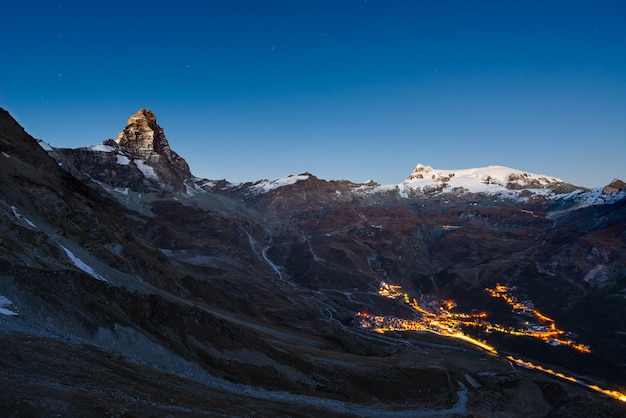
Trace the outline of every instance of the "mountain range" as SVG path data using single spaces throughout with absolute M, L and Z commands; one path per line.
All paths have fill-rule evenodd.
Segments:
M 243 183 L 196 178 L 183 158 L 173 151 L 153 112 L 141 108 L 117 137 L 97 145 L 74 149 L 56 148 L 31 137 L 6 111 L 0 110 L 0 343 L 0 406 L 7 416 L 57 415 L 271 416 L 626 416 L 626 362 L 626 183 L 616 179 L 603 188 L 585 189 L 553 177 L 500 166 L 444 171 L 419 164 L 402 182 L 392 185 L 320 179 L 309 173 Z

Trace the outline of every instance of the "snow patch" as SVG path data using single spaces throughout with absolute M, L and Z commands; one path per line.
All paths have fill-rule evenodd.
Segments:
M 626 198 L 626 191 L 616 192 L 608 194 L 603 194 L 603 188 L 594 188 L 586 191 L 578 190 L 558 196 L 554 199 L 563 201 L 572 200 L 577 201 L 576 205 L 567 210 L 572 210 L 579 209 L 591 206 L 600 205 L 613 204 L 622 199 Z
M 61 247 L 66 253 L 76 267 L 95 278 L 102 281 L 109 282 L 105 278 L 95 272 L 90 266 L 85 263 L 79 258 L 74 255 L 71 251 L 63 246 Z
M 472 386 L 472 388 L 476 389 L 480 388 L 481 385 L 471 376 L 466 372 L 467 373 L 464 373 L 465 380 Z
M 2 152 L 2 155 L 7 158 L 11 158 L 11 156 L 5 152 Z
M 13 213 L 16 218 L 25 222 L 31 227 L 33 228 L 37 228 L 37 226 L 32 222 L 28 219 L 19 214 L 16 207 L 15 206 L 11 206 L 11 209 Z
M 97 180 L 93 178 L 89 179 L 101 187 L 106 191 L 110 193 L 113 192 L 119 193 L 123 195 L 128 195 L 130 191 L 128 187 L 124 188 L 115 188 L 109 187 L 109 185 L 108 184 Z
M 609 274 L 608 270 L 604 264 L 599 264 L 589 271 L 583 279 L 588 283 L 594 282 L 602 287 L 603 283 L 609 279 Z
M 129 193 L 129 188 L 127 187 L 125 188 L 116 188 L 112 189 L 112 191 L 119 193 L 123 195 L 128 195 Z
M 119 154 L 117 154 L 116 157 L 116 163 L 120 165 L 129 165 L 130 161 L 126 156 Z
M 211 188 L 217 185 L 217 182 L 213 181 L 206 181 L 202 183 L 201 186 L 203 189 L 204 191 L 204 188 Z
M 159 181 L 159 179 L 154 170 L 151 166 L 147 165 L 144 160 L 141 160 L 137 159 L 132 161 L 134 162 L 134 163 L 144 176 L 144 177 Z
M 249 188 L 251 191 L 257 193 L 265 193 L 278 188 L 286 186 L 295 184 L 296 182 L 309 179 L 309 175 L 290 175 L 279 179 L 269 180 L 263 180 L 258 182 Z
M 99 145 L 94 145 L 88 148 L 93 151 L 106 152 L 112 152 L 116 150 L 112 147 L 107 145 L 101 144 L 97 144 Z
M 405 187 L 399 188 L 398 189 L 398 193 L 401 197 L 409 199 L 409 187 L 403 186 Z
M 37 140 L 37 142 L 41 148 L 45 150 L 46 151 L 52 151 L 53 149 L 49 144 L 41 140 Z
M 191 197 L 197 194 L 198 193 L 200 193 L 207 192 L 196 182 L 201 180 L 197 178 L 194 178 L 191 182 L 187 180 L 183 181 L 186 189 L 186 196 Z
M 2 295 L 0 295 L 0 314 L 6 315 L 9 316 L 15 316 L 19 314 L 9 309 L 6 308 L 11 305 L 12 305 L 12 303 L 9 299 Z

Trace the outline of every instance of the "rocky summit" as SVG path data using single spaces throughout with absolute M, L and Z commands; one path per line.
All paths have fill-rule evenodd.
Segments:
M 131 117 L 117 139 L 75 149 L 53 148 L 33 139 L 6 111 L 0 111 L 0 409 L 5 416 L 251 416 L 327 416 L 348 417 L 477 416 L 626 417 L 626 187 L 618 179 L 605 188 L 585 189 L 553 177 L 500 166 L 446 171 L 419 165 L 405 180 L 391 185 L 320 179 L 309 172 L 239 184 L 193 177 L 185 160 L 173 151 L 153 113 L 144 108 Z
M 148 164 L 161 169 L 160 171 L 165 171 L 165 167 L 170 167 L 181 175 L 187 178 L 191 177 L 189 167 L 186 161 L 171 149 L 163 130 L 157 123 L 156 117 L 153 112 L 148 109 L 142 108 L 137 113 L 130 117 L 125 128 L 120 132 L 115 141 L 123 150 L 136 159 L 145 160 Z
M 115 190 L 126 195 L 130 192 L 166 194 L 172 195 L 193 193 L 197 187 L 186 160 L 171 149 L 163 129 L 159 126 L 153 112 L 147 109 L 140 109 L 137 113 L 130 117 L 125 128 L 120 132 L 115 141 L 109 139 L 95 146 L 73 149 L 55 149 L 50 152 L 65 169 L 82 179 L 95 182 L 107 190 Z
M 118 144 L 127 152 L 134 157 L 146 160 L 153 158 L 162 158 L 173 165 L 182 172 L 189 173 L 189 168 L 186 162 L 176 153 L 172 151 L 163 130 L 157 123 L 156 117 L 153 112 L 148 109 L 142 108 L 137 113 L 130 117 L 125 128 L 120 132 L 115 141 Z

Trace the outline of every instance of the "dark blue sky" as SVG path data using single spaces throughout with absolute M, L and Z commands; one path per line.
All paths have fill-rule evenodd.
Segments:
M 583 186 L 599 186 L 626 175 L 626 3 L 619 1 L 401 1 L 387 0 L 181 1 L 23 1 L 0 5 L 0 34 L 4 40 L 0 65 L 0 105 L 10 111 L 31 134 L 58 147 L 88 146 L 117 135 L 130 115 L 142 107 L 153 109 L 174 150 L 188 160 L 194 175 L 240 181 L 272 178 L 308 171 L 322 178 L 398 183 L 419 163 L 445 169 L 500 165 L 556 176 Z

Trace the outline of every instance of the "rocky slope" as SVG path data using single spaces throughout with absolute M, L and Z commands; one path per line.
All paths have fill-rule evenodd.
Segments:
M 0 281 L 1 309 L 13 314 L 0 314 L 2 356 L 0 406 L 11 415 L 64 414 L 244 415 L 419 416 L 482 415 L 623 416 L 622 403 L 544 374 L 514 367 L 506 359 L 437 335 L 408 333 L 379 335 L 360 328 L 356 311 L 411 317 L 415 313 L 404 303 L 383 297 L 377 292 L 382 281 L 404 286 L 405 292 L 431 300 L 453 299 L 467 312 L 481 308 L 507 319 L 508 312 L 485 296 L 484 288 L 501 281 L 516 286 L 521 295 L 592 347 L 592 355 L 579 355 L 568 348 L 504 337 L 482 335 L 504 351 L 590 378 L 613 390 L 625 385 L 626 343 L 623 325 L 626 260 L 626 201 L 618 181 L 603 190 L 582 190 L 547 176 L 524 175 L 479 181 L 498 190 L 476 191 L 436 176 L 437 188 L 416 187 L 417 177 L 395 186 L 320 180 L 310 173 L 239 185 L 196 179 L 183 159 L 172 151 L 153 113 L 142 108 L 117 138 L 89 148 L 44 150 L 4 111 L 0 112 Z M 452 178 L 476 178 L 457 170 Z

